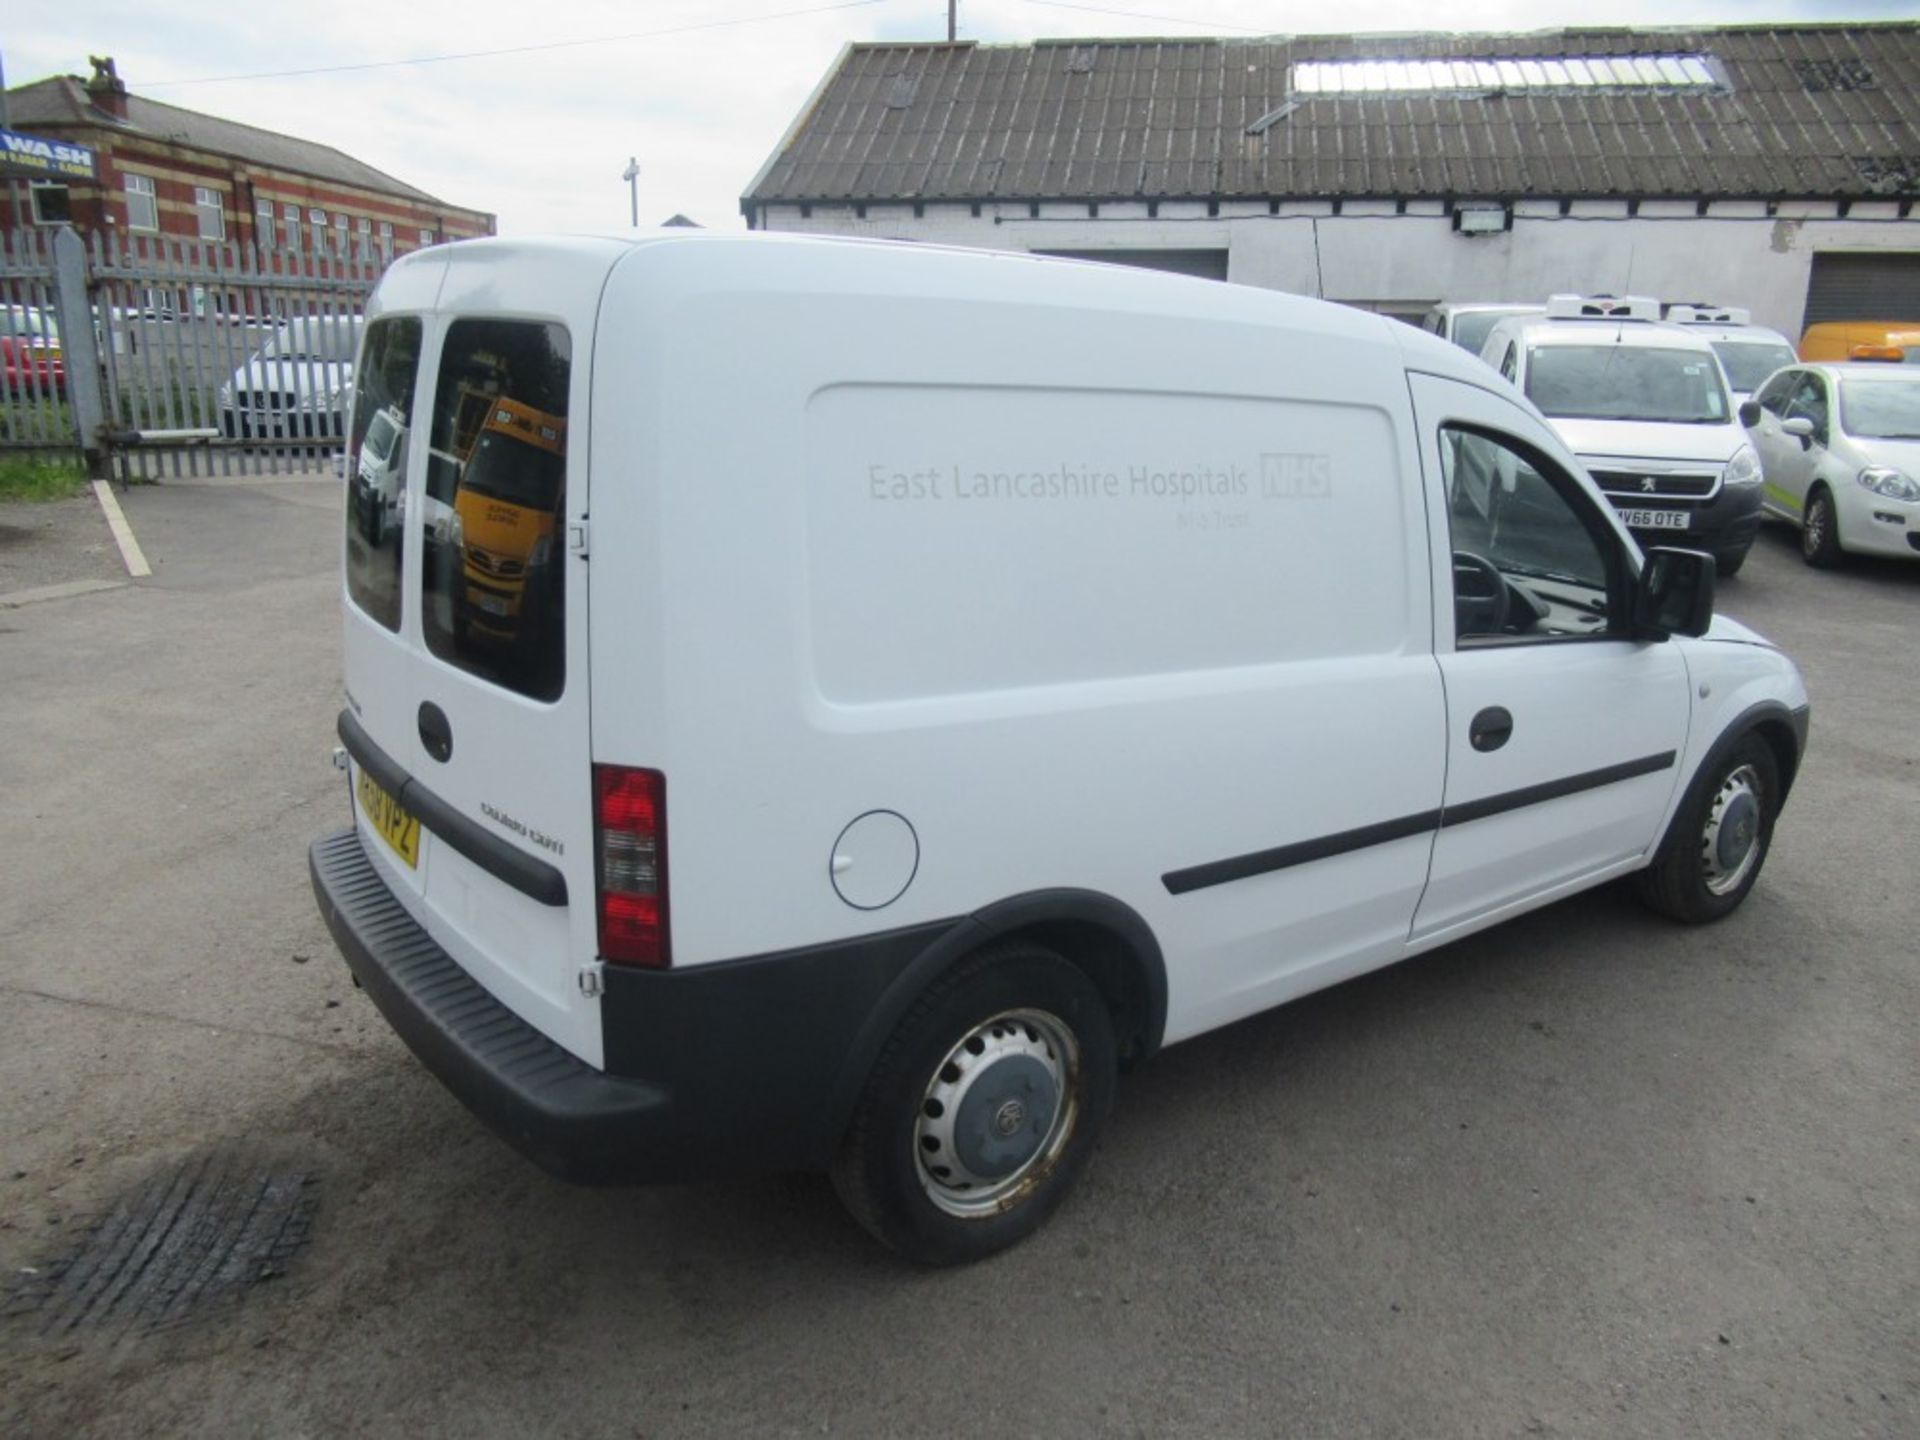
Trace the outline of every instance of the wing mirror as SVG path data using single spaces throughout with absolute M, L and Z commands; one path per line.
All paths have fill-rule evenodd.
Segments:
M 1758 403 L 1752 400 L 1747 400 L 1740 405 L 1737 413 L 1740 424 L 1745 428 L 1751 429 L 1759 425 L 1762 413 L 1762 408 Z
M 1672 634 L 1699 636 L 1705 633 L 1712 621 L 1716 571 L 1713 557 L 1703 552 L 1676 548 L 1656 547 L 1648 548 L 1635 592 L 1633 617 L 1635 633 L 1642 638 L 1663 639 Z
M 1783 421 L 1780 428 L 1783 434 L 1795 437 L 1801 440 L 1804 449 L 1816 435 L 1816 428 L 1813 420 L 1804 416 L 1794 416 Z

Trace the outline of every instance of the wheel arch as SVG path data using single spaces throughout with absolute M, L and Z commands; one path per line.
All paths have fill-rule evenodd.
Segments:
M 1045 946 L 1083 970 L 1104 995 L 1114 1019 L 1116 1040 L 1124 1062 L 1137 1064 L 1159 1050 L 1164 1034 L 1168 1000 L 1164 959 L 1154 932 L 1133 908 L 1113 897 L 1091 890 L 1059 888 L 1023 893 L 980 908 L 941 935 L 900 972 L 867 1017 L 845 1059 L 835 1092 L 833 1118 L 837 1134 L 846 1124 L 882 1048 L 916 999 L 948 969 L 990 942 L 1027 938 Z

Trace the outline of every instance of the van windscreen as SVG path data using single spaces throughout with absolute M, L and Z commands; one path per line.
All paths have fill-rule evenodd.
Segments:
M 422 630 L 433 655 L 492 683 L 538 700 L 556 700 L 565 682 L 564 548 L 560 543 L 567 500 L 566 467 L 570 339 L 563 326 L 523 320 L 461 319 L 448 328 L 435 388 L 426 502 L 423 507 Z
M 1725 424 L 1732 413 L 1718 366 L 1702 351 L 1624 343 L 1598 344 L 1542 344 L 1531 349 L 1526 378 L 1526 394 L 1548 417 L 1691 424 Z

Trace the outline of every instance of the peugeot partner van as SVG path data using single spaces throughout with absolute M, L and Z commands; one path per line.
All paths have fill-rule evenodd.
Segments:
M 1646 297 L 1550 296 L 1543 318 L 1502 320 L 1490 333 L 1481 357 L 1524 391 L 1578 456 L 1636 534 L 1646 543 L 1690 544 L 1713 554 L 1719 574 L 1729 577 L 1741 568 L 1760 526 L 1761 471 L 1757 456 L 1737 418 L 1721 363 L 1708 339 L 1694 327 L 1661 323 L 1659 301 Z
M 353 824 L 311 847 L 316 898 L 357 981 L 418 1056 L 487 1124 L 553 1174 L 601 1184 L 820 1166 L 870 1231 L 916 1261 L 953 1263 L 999 1251 L 1039 1226 L 1085 1168 L 1114 1098 L 1116 1073 L 1173 1044 L 1620 876 L 1681 922 L 1725 917 L 1755 885 L 1806 743 L 1808 700 L 1794 664 L 1757 634 L 1712 614 L 1712 561 L 1683 549 L 1640 551 L 1566 446 L 1516 390 L 1465 351 L 1386 318 L 1283 294 L 1116 267 L 889 242 L 667 232 L 629 237 L 480 240 L 402 256 L 372 296 L 349 438 L 355 450 L 390 406 L 412 434 L 400 527 L 377 546 L 348 533 L 342 595 L 346 705 L 337 718 Z M 460 620 L 457 551 L 475 532 L 443 523 L 473 394 L 546 416 L 564 444 L 502 449 L 503 487 L 551 476 L 555 567 L 550 602 L 520 616 L 512 646 Z

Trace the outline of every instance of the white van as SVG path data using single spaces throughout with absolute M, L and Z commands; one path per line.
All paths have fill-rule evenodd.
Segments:
M 1472 354 L 1479 354 L 1492 327 L 1501 321 L 1509 318 L 1540 315 L 1545 308 L 1540 304 L 1505 302 L 1441 302 L 1431 307 L 1422 319 L 1420 328 L 1454 344 Z
M 487 239 L 401 257 L 371 299 L 350 444 L 389 406 L 412 434 L 400 527 L 377 546 L 346 536 L 342 737 L 355 823 L 311 850 L 318 902 L 358 981 L 423 1061 L 491 1126 L 552 1173 L 597 1182 L 827 1166 L 860 1221 L 913 1259 L 946 1263 L 993 1253 L 1034 1229 L 1084 1168 L 1124 1062 L 1622 875 L 1682 921 L 1718 919 L 1752 887 L 1805 744 L 1808 699 L 1792 662 L 1753 633 L 1711 615 L 1712 564 L 1691 551 L 1641 552 L 1542 417 L 1474 357 L 1392 320 L 1293 296 L 1114 267 L 886 242 L 673 233 L 614 238 Z M 465 591 L 476 583 L 517 603 L 481 624 Z M 462 518 L 434 539 L 421 521 L 430 492 Z
M 1665 304 L 1662 318 L 1705 338 L 1722 364 L 1736 409 L 1776 371 L 1799 362 L 1792 342 L 1781 332 L 1753 323 L 1749 309 L 1696 302 L 1689 304 Z
M 1761 466 L 1730 397 L 1724 369 L 1707 336 L 1695 327 L 1662 323 L 1659 301 L 1646 297 L 1553 295 L 1543 317 L 1506 319 L 1491 329 L 1480 357 L 1521 389 L 1547 417 L 1643 543 L 1689 545 L 1711 552 L 1721 576 L 1732 576 L 1743 566 L 1760 524 Z

